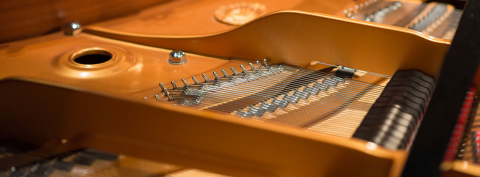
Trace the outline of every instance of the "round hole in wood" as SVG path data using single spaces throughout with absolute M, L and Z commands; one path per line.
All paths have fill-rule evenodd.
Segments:
M 104 63 L 112 59 L 112 55 L 110 52 L 103 50 L 88 50 L 77 54 L 74 56 L 73 61 L 80 64 L 89 65 L 99 64 Z

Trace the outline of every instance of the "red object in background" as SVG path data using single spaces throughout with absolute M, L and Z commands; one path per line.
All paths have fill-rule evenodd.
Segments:
M 480 164 L 480 131 L 476 131 L 472 132 L 472 150 L 474 155 L 474 159 L 475 163 Z
M 458 151 L 458 145 L 459 145 L 463 135 L 466 123 L 467 123 L 470 113 L 471 108 L 474 100 L 475 94 L 476 91 L 475 86 L 471 86 L 469 91 L 468 91 L 465 99 L 463 105 L 462 109 L 458 118 L 457 121 L 455 128 L 450 139 L 449 145 L 448 145 L 445 156 L 444 157 L 444 161 L 452 161 L 455 159 L 457 151 Z

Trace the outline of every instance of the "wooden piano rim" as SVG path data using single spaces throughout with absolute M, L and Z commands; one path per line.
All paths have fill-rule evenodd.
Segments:
M 259 18 L 248 23 L 228 31 L 209 35 L 190 36 L 179 36 L 149 35 L 130 33 L 111 30 L 93 25 L 85 28 L 84 33 L 150 46 L 177 50 L 209 56 L 233 58 L 243 58 L 253 60 L 268 58 L 274 63 L 285 63 L 305 68 L 311 61 L 320 61 L 325 63 L 336 64 L 387 75 L 392 75 L 396 70 L 416 69 L 421 70 L 428 75 L 435 77 L 439 71 L 445 53 L 451 41 L 428 36 L 417 31 L 403 28 L 344 18 L 321 14 L 293 11 L 279 11 Z M 375 49 L 375 53 L 367 52 Z
M 11 138 L 41 145 L 48 142 L 67 140 L 81 147 L 87 147 L 185 166 L 236 176 L 327 176 L 333 174 L 354 175 L 363 174 L 369 176 L 397 176 L 401 170 L 407 153 L 403 151 L 393 151 L 374 146 L 362 140 L 341 138 L 268 123 L 262 123 L 207 111 L 197 111 L 186 108 L 164 104 L 154 104 L 132 99 L 128 97 L 111 95 L 69 86 L 24 78 L 11 78 L 0 81 L 0 89 L 1 95 L 0 112 L 1 110 L 0 129 L 3 138 Z M 348 167 L 350 170 L 340 170 Z

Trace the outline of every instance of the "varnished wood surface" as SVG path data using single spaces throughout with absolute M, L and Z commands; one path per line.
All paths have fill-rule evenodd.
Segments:
M 113 93 L 121 95 L 129 95 L 134 93 L 159 87 L 157 83 L 169 83 L 173 80 L 178 80 L 200 74 L 207 73 L 208 77 L 213 78 L 212 71 L 218 71 L 222 68 L 229 68 L 234 66 L 238 69 L 239 64 L 248 65 L 248 63 L 196 55 L 187 53 L 188 62 L 183 65 L 172 65 L 168 64 L 168 50 L 126 43 L 85 34 L 80 34 L 76 36 L 64 36 L 59 33 L 49 35 L 41 40 L 37 40 L 32 43 L 24 42 L 13 42 L 3 48 L 0 47 L 0 80 L 10 77 L 22 76 L 32 78 L 39 78 L 58 83 L 62 83 L 107 93 Z M 83 49 L 93 48 L 97 47 L 108 50 L 112 53 L 112 59 L 108 62 L 95 65 L 89 68 L 85 65 L 78 65 L 69 58 L 73 53 Z
M 241 58 L 255 60 L 266 58 L 272 63 L 281 63 L 304 67 L 315 61 L 351 67 L 358 69 L 389 75 L 393 75 L 396 70 L 417 69 L 431 76 L 436 76 L 441 65 L 442 59 L 450 41 L 427 36 L 418 32 L 399 27 L 393 27 L 366 22 L 352 20 L 324 15 L 294 11 L 281 11 L 269 15 L 227 32 L 210 35 L 186 36 L 149 35 L 121 32 L 99 27 L 91 26 L 85 29 L 84 32 L 95 35 L 145 45 L 178 50 L 210 56 L 230 58 Z
M 41 145 L 44 141 L 66 139 L 70 142 L 83 146 L 114 153 L 120 153 L 130 156 L 195 168 L 231 176 L 256 177 L 317 177 L 321 176 L 370 177 L 395 177 L 392 171 L 401 169 L 406 151 L 392 151 L 379 147 L 371 147 L 364 140 L 348 139 L 310 132 L 290 127 L 261 122 L 251 119 L 243 119 L 207 111 L 192 110 L 181 106 L 151 103 L 108 94 L 96 94 L 81 88 L 49 83 L 30 80 L 24 81 L 12 79 L 0 80 L 0 137 L 13 139 Z
M 239 26 L 228 25 L 218 21 L 214 18 L 214 11 L 221 6 L 238 2 L 255 3 L 259 3 L 265 6 L 265 10 L 267 14 L 283 10 L 295 10 L 316 13 L 334 14 L 341 13 L 343 9 L 353 6 L 352 0 L 337 0 L 333 1 L 329 0 L 182 0 L 165 3 L 161 5 L 148 8 L 135 15 L 97 23 L 90 26 L 106 28 L 113 30 L 132 33 L 143 34 L 172 35 L 200 35 L 216 33 L 229 30 Z
M 78 21 L 83 24 L 89 24 L 136 13 L 145 8 L 165 2 L 168 0 L 144 0 L 140 1 L 120 0 L 84 0 L 80 1 L 72 0 L 0 0 L 0 43 L 24 39 L 42 35 L 60 30 L 66 22 L 73 21 Z

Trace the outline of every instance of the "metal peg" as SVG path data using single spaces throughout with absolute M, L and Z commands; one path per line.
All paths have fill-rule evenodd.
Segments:
M 263 61 L 266 67 L 268 68 L 269 66 L 267 60 L 268 59 L 263 59 Z
M 172 100 L 173 99 L 166 87 L 162 84 L 164 83 L 159 83 L 160 87 L 161 87 L 163 92 L 165 92 L 165 93 L 169 99 L 170 100 Z
M 236 70 L 235 71 L 234 67 L 232 67 L 230 68 L 233 74 L 233 75 L 237 75 L 238 74 Z
M 168 98 L 168 100 L 173 100 L 173 98 L 169 92 L 166 92 L 166 94 Z
M 184 79 L 181 80 L 186 88 L 187 87 L 189 86 L 188 82 Z
M 220 78 L 216 72 L 214 71 L 213 70 L 213 74 L 216 80 L 219 80 Z
M 168 92 L 167 88 L 162 84 L 164 83 L 159 83 L 159 85 L 162 89 L 163 92 Z
M 197 80 L 195 76 L 192 76 L 192 81 L 193 79 L 194 83 L 198 85 L 199 84 L 200 84 L 198 80 Z
M 242 72 L 246 73 L 245 72 L 247 71 L 245 67 L 241 64 L 240 65 L 241 70 L 242 68 Z
M 224 77 L 228 77 L 228 73 L 223 69 L 221 69 L 221 71 L 224 76 Z
M 255 69 L 254 65 L 251 63 L 249 63 L 249 67 L 250 66 L 252 71 L 256 70 Z
M 204 77 L 205 82 L 209 82 L 210 81 L 206 75 L 204 74 L 202 74 L 203 79 Z
M 262 69 L 263 67 L 259 61 L 257 59 L 256 64 L 258 65 L 259 69 Z
M 176 83 L 173 81 L 171 81 L 171 86 L 172 84 L 173 89 L 177 88 Z

